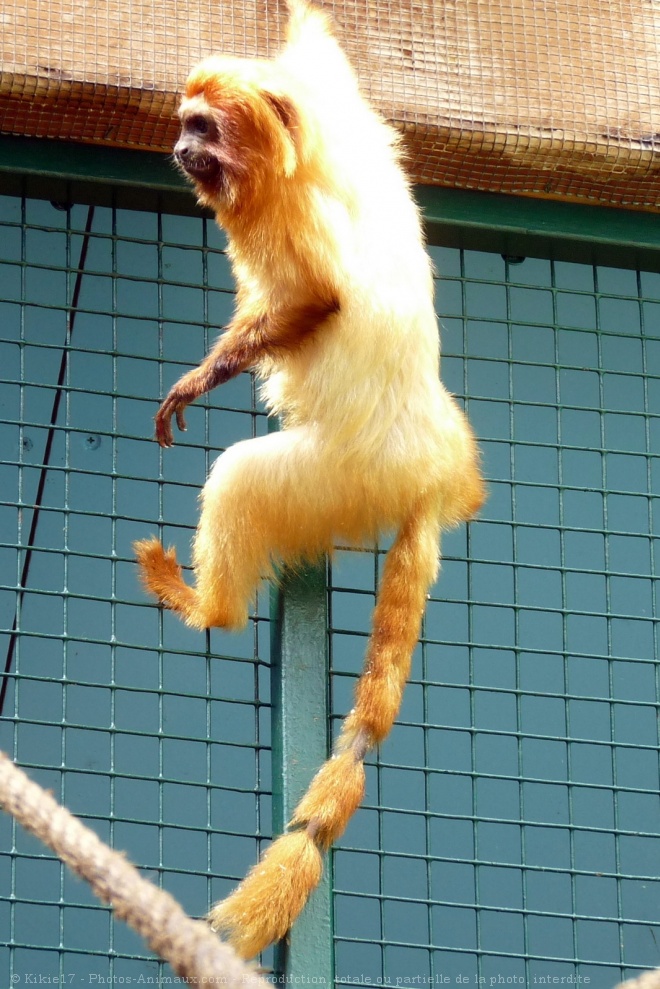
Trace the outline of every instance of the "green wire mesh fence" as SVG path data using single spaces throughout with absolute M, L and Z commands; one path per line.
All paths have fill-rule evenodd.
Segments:
M 660 392 L 660 278 L 654 274 L 437 249 L 438 303 L 443 325 L 443 376 L 451 389 L 464 397 L 483 449 L 491 494 L 480 521 L 445 538 L 443 573 L 427 609 L 425 629 L 399 723 L 372 768 L 366 808 L 350 828 L 335 856 L 337 976 L 400 983 L 538 984 L 577 977 L 602 987 L 615 983 L 620 966 L 658 965 L 660 917 L 655 555 L 656 551 Z M 345 711 L 364 642 L 376 576 L 371 557 L 333 573 L 331 634 L 336 717 Z
M 270 834 L 269 624 L 267 599 L 242 636 L 195 635 L 149 606 L 135 579 L 130 542 L 139 535 L 160 530 L 186 553 L 197 510 L 199 483 L 208 466 L 208 451 L 265 428 L 248 375 L 223 392 L 224 409 L 209 419 L 201 407 L 191 411 L 188 438 L 163 462 L 151 437 L 152 417 L 162 390 L 205 351 L 208 322 L 221 323 L 231 310 L 230 281 L 218 231 L 203 221 L 80 207 L 61 212 L 47 202 L 2 200 L 2 437 L 3 650 L 6 663 L 0 744 L 55 795 L 178 897 L 189 912 L 197 915 L 230 887 L 256 855 L 255 835 Z M 119 979 L 157 970 L 157 962 L 145 962 L 143 946 L 32 840 L 2 818 L 4 937 L 3 967 L 22 979 L 29 972 L 82 976 L 97 973 Z
M 365 984 L 528 984 L 559 977 L 610 987 L 623 973 L 660 964 L 658 761 L 655 568 L 660 408 L 660 275 L 435 248 L 443 338 L 443 378 L 465 402 L 481 441 L 491 496 L 479 521 L 445 537 L 443 573 L 431 598 L 399 724 L 369 768 L 368 798 L 334 854 L 334 947 L 336 980 Z M 146 601 L 135 578 L 130 541 L 157 530 L 184 555 L 197 517 L 197 495 L 212 456 L 232 442 L 268 429 L 250 375 L 242 375 L 190 410 L 188 433 L 164 453 L 150 439 L 158 399 L 185 368 L 197 362 L 232 308 L 232 282 L 220 232 L 206 220 L 0 197 L 0 612 L 5 663 L 0 746 L 198 916 L 242 875 L 271 829 L 270 729 L 270 610 L 266 592 L 244 635 L 196 634 Z M 29 973 L 77 979 L 159 977 L 158 962 L 43 849 L 2 818 L 0 829 L 0 979 L 25 982 Z M 347 711 L 362 659 L 381 555 L 341 550 L 331 568 L 329 640 L 333 723 Z

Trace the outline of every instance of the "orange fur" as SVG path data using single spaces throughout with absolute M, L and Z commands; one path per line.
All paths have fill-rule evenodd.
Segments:
M 260 861 L 233 893 L 231 898 L 216 905 L 209 918 L 211 928 L 227 935 L 239 954 L 246 958 L 253 957 L 266 945 L 283 937 L 304 906 L 309 893 L 319 882 L 323 867 L 321 855 L 315 843 L 305 831 L 297 831 L 282 836 L 269 847 Z
M 326 849 L 342 834 L 349 820 L 360 805 L 364 795 L 365 777 L 364 765 L 361 758 L 356 758 L 354 751 L 339 752 L 322 766 L 295 810 L 291 822 L 291 826 L 312 825 L 310 831 L 317 843 Z
M 294 812 L 290 833 L 281 836 L 230 897 L 210 911 L 211 926 L 227 933 L 246 958 L 286 932 L 321 875 L 321 853 L 340 835 L 363 797 L 365 752 L 386 737 L 398 713 L 429 588 L 437 576 L 439 531 L 472 517 L 485 497 L 476 444 L 464 414 L 439 381 L 439 352 L 430 263 L 423 246 L 419 219 L 400 166 L 397 136 L 360 96 L 356 80 L 322 13 L 300 0 L 287 0 L 291 15 L 288 43 L 276 60 L 211 58 L 192 71 L 180 112 L 183 130 L 174 154 L 195 185 L 199 201 L 211 207 L 226 231 L 238 288 L 236 315 L 205 360 L 173 386 L 156 416 L 156 437 L 163 447 L 173 443 L 172 420 L 185 429 L 184 409 L 193 399 L 248 367 L 259 372 L 268 408 L 283 417 L 283 431 L 236 444 L 217 460 L 203 490 L 201 515 L 193 550 L 194 587 L 185 584 L 174 553 L 152 539 L 135 545 L 145 587 L 193 627 L 241 627 L 259 582 L 277 564 L 294 564 L 330 553 L 336 540 L 361 543 L 395 531 L 378 595 L 364 673 L 331 760 L 322 767 Z
M 183 580 L 181 568 L 176 561 L 175 549 L 171 548 L 166 551 L 157 539 L 152 538 L 135 542 L 133 546 L 140 569 L 141 578 L 146 589 L 157 596 L 161 603 L 187 617 L 195 610 L 196 598 L 194 590 L 188 587 Z

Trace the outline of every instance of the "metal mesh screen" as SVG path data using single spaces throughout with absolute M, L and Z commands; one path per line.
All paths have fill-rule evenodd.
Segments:
M 491 496 L 480 521 L 445 538 L 442 579 L 431 598 L 399 724 L 370 767 L 367 799 L 334 855 L 336 977 L 349 982 L 527 984 L 572 977 L 612 986 L 622 971 L 658 964 L 658 768 L 655 565 L 660 405 L 660 275 L 435 248 L 444 344 L 443 377 L 466 402 L 482 443 Z M 210 329 L 226 321 L 232 306 L 229 270 L 220 235 L 211 223 L 189 218 L 2 198 L 0 202 L 0 530 L 2 646 L 7 668 L 0 745 L 74 810 L 198 914 L 243 874 L 270 828 L 269 621 L 265 598 L 244 636 L 198 635 L 145 601 L 135 579 L 130 542 L 160 528 L 182 555 L 197 517 L 196 497 L 212 451 L 267 427 L 247 374 L 190 410 L 188 435 L 163 455 L 150 438 L 157 397 L 204 352 Z M 28 975 L 119 978 L 159 975 L 141 944 L 37 843 L 0 817 L 0 979 Z M 346 714 L 363 655 L 380 556 L 342 551 L 333 565 L 330 593 L 333 718 Z
M 269 621 L 267 597 L 242 636 L 198 635 L 148 603 L 136 580 L 130 542 L 158 529 L 183 555 L 196 519 L 198 490 L 208 465 L 208 451 L 265 428 L 265 417 L 256 408 L 250 376 L 243 375 L 222 391 L 222 407 L 191 409 L 187 439 L 163 458 L 150 436 L 158 396 L 205 350 L 208 327 L 225 321 L 232 308 L 230 275 L 219 231 L 203 220 L 79 207 L 61 210 L 46 202 L 0 198 L 0 391 L 2 464 L 0 474 L 1 641 L 6 673 L 0 724 L 0 746 L 60 799 L 197 915 L 228 890 L 256 856 L 256 835 L 270 835 Z M 159 973 L 144 945 L 33 839 L 0 817 L 1 982 L 26 981 L 29 974 L 92 984 L 94 977 L 126 981 Z
M 360 0 L 330 0 L 323 4 L 333 15 L 340 37 L 370 98 L 406 135 L 412 176 L 421 183 L 582 200 L 657 210 L 659 190 L 657 155 L 659 136 L 660 11 L 647 0 L 557 0 L 542 4 L 532 0 L 462 0 L 458 3 L 439 3 L 434 0 L 391 0 L 367 4 Z M 254 56 L 275 53 L 280 42 L 282 17 L 278 0 L 173 0 L 163 5 L 150 0 L 49 0 L 4 0 L 1 5 L 4 44 L 0 59 L 0 131 L 7 133 L 170 151 L 176 137 L 175 105 L 192 63 L 213 52 Z
M 443 325 L 443 378 L 466 403 L 482 445 L 491 494 L 480 521 L 445 538 L 443 571 L 428 606 L 424 631 L 398 725 L 371 766 L 366 806 L 350 826 L 335 856 L 337 978 L 357 983 L 527 985 L 577 980 L 605 987 L 618 981 L 621 968 L 658 965 L 660 844 L 655 593 L 660 392 L 660 278 L 656 275 L 562 263 L 442 250 L 434 253 L 442 278 L 437 296 Z M 349 554 L 334 567 L 332 593 L 332 655 L 335 717 L 345 712 L 364 648 L 375 583 L 373 556 Z

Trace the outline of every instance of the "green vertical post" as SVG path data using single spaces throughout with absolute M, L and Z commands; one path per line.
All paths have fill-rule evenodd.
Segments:
M 272 671 L 273 745 L 273 820 L 275 833 L 281 833 L 312 778 L 328 754 L 329 677 L 327 639 L 327 585 L 325 564 L 285 575 L 273 597 L 273 608 L 275 612 Z M 327 862 L 322 880 L 299 919 L 275 953 L 275 971 L 302 986 L 311 977 L 330 986 L 333 980 L 332 908 L 329 867 Z

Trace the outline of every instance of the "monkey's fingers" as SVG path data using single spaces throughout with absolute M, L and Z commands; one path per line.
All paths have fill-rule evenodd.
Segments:
M 155 438 L 161 447 L 165 448 L 172 447 L 174 440 L 170 422 L 171 418 L 171 413 L 161 409 L 155 418 Z
M 185 421 L 184 412 L 187 402 L 181 400 L 173 395 L 169 395 L 161 406 L 155 418 L 155 437 L 158 443 L 163 447 L 171 447 L 174 443 L 174 438 L 171 425 L 172 415 L 176 418 L 177 426 L 180 431 L 186 431 L 187 426 Z
M 179 430 L 183 432 L 187 430 L 187 426 L 183 412 L 186 404 L 181 404 L 175 411 L 177 426 Z

